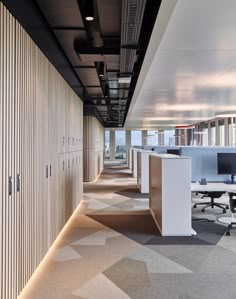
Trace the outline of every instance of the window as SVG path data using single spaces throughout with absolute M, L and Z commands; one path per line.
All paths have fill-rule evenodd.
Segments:
M 202 145 L 204 146 L 208 146 L 208 127 L 205 125 L 202 132 Z
M 165 130 L 164 133 L 164 146 L 174 146 L 175 144 L 175 130 Z
M 158 146 L 158 132 L 156 131 L 147 131 L 147 140 L 146 144 L 150 146 Z
M 110 158 L 110 130 L 105 130 L 105 160 L 111 159 Z
M 143 145 L 142 144 L 142 131 L 131 131 L 131 146 Z
M 235 142 L 236 142 L 235 137 L 235 117 L 234 119 L 233 117 L 229 119 L 229 144 L 230 146 L 234 146 L 236 145 Z
M 115 133 L 115 159 L 122 160 L 126 159 L 126 131 L 120 130 L 116 130 Z
M 225 144 L 225 131 L 224 120 L 219 120 L 219 144 L 220 146 L 224 146 Z

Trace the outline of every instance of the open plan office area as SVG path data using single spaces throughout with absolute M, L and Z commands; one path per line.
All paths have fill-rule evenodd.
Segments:
M 236 44 L 236 0 L 0 0 L 0 229 L 0 299 L 236 299 Z

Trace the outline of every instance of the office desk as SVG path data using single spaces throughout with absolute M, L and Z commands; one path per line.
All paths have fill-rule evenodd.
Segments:
M 225 192 L 236 192 L 236 184 L 232 184 L 218 183 L 208 183 L 205 185 L 201 185 L 198 183 L 191 183 L 191 191 L 196 192 L 209 192 L 214 191 Z

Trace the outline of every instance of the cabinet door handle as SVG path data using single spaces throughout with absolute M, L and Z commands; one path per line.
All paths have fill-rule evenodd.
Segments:
M 65 137 L 63 135 L 63 147 L 65 143 Z
M 64 170 L 65 162 L 63 160 L 63 172 Z
M 52 175 L 52 168 L 50 163 L 50 178 Z
M 8 181 L 8 193 L 10 197 L 12 194 L 12 176 L 9 176 Z
M 17 174 L 16 187 L 16 191 L 19 192 L 20 190 L 20 174 Z
M 48 178 L 48 165 L 46 165 L 46 178 Z

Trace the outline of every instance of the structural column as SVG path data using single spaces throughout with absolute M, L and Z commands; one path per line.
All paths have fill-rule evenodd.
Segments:
M 160 146 L 164 146 L 164 131 L 163 130 L 159 130 L 158 133 L 158 145 Z
M 115 160 L 115 132 L 114 130 L 110 130 L 110 160 L 113 160 L 111 161 Z
M 226 118 L 224 120 L 224 144 L 225 146 L 229 146 L 230 145 L 229 142 L 229 133 L 232 133 L 230 132 L 229 131 L 229 120 L 230 119 Z
M 211 131 L 211 124 L 212 123 L 208 122 L 208 146 L 211 146 L 211 139 L 212 137 L 211 134 L 212 136 Z
M 131 140 L 131 132 L 132 131 L 128 130 L 126 132 L 126 159 L 129 166 L 130 156 Z
M 143 147 L 145 145 L 147 145 L 147 130 L 143 130 L 142 133 L 142 143 Z
M 220 135 L 219 124 L 219 120 L 216 120 L 215 123 L 215 145 L 218 146 L 220 145 Z

